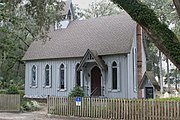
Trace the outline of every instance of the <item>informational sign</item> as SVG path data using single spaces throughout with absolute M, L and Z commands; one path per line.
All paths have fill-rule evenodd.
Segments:
M 76 97 L 76 106 L 81 106 L 81 97 Z

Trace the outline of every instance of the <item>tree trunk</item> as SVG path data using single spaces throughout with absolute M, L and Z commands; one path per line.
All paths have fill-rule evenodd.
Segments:
M 180 0 L 173 0 L 173 2 L 176 8 L 176 10 L 180 18 Z
M 160 93 L 163 94 L 163 81 L 162 68 L 162 58 L 161 51 L 159 51 L 159 65 L 160 79 Z
M 167 77 L 168 89 L 168 93 L 170 93 L 170 82 L 169 69 L 169 62 L 168 58 L 166 58 L 167 68 Z
M 175 88 L 178 92 L 178 71 L 176 67 L 175 74 Z

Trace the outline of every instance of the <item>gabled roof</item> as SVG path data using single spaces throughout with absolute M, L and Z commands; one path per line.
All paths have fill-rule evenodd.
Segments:
M 160 90 L 160 86 L 156 80 L 152 71 L 146 71 L 144 74 L 142 79 L 139 85 L 139 88 L 142 89 L 144 84 L 146 80 L 150 80 L 155 89 L 159 91 Z
M 94 60 L 94 62 L 96 62 L 98 66 L 104 70 L 108 69 L 107 68 L 107 66 L 103 60 L 99 57 L 98 56 L 97 51 L 88 49 L 85 54 L 82 60 L 81 61 L 79 66 L 77 70 L 80 71 L 78 70 L 82 70 L 81 69 L 85 63 L 87 59 L 88 55 L 91 55 Z
M 62 1 L 65 3 L 63 7 L 63 10 L 61 12 L 62 15 L 67 15 L 70 9 L 73 9 L 71 8 L 72 4 L 72 0 L 65 0 L 67 1 Z
M 53 27 L 50 31 L 48 35 L 51 39 L 46 41 L 45 44 L 41 41 L 34 41 L 30 46 L 23 58 L 23 60 L 32 60 L 45 59 L 64 58 L 79 57 L 83 57 L 85 51 L 88 49 L 96 50 L 99 56 L 100 55 L 125 54 L 130 52 L 132 46 L 132 42 L 135 35 L 136 24 L 127 13 L 124 12 L 118 15 L 117 15 L 101 17 L 93 19 L 83 20 L 78 20 L 72 21 L 66 29 L 62 29 L 54 31 Z

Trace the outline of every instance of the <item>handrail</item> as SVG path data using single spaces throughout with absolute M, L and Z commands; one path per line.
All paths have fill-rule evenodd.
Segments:
M 98 92 L 96 91 L 100 88 L 96 87 L 91 93 L 91 97 L 95 92 Z

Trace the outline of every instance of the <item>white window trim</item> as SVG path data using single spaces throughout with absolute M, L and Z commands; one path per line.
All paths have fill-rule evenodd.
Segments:
M 120 88 L 121 84 L 121 72 L 120 68 L 121 70 L 121 66 L 120 62 L 118 62 L 115 60 L 114 60 L 111 62 L 109 62 L 108 67 L 108 75 L 110 88 L 107 90 L 110 92 L 120 92 L 121 90 L 121 86 Z M 112 86 L 112 65 L 114 61 L 115 63 L 116 61 L 117 67 L 117 89 L 113 89 Z
M 67 90 L 67 76 L 66 78 L 67 73 L 67 69 L 66 65 L 67 64 L 61 63 L 62 64 L 58 65 L 58 91 L 59 91 L 63 92 Z M 61 71 L 60 66 L 63 64 L 64 66 L 64 89 L 61 89 L 60 76 L 61 78 L 60 73 L 60 69 Z
M 52 84 L 52 65 L 49 64 L 46 64 L 43 69 L 43 77 L 44 83 L 43 88 L 51 88 Z M 49 85 L 47 87 L 46 83 L 46 79 L 45 81 L 46 75 L 45 77 L 46 73 L 45 75 L 45 69 L 47 65 L 49 65 Z
M 30 70 L 31 71 L 30 74 L 30 88 L 37 88 L 38 86 L 38 82 L 37 84 L 38 80 L 37 81 L 38 77 L 37 75 L 38 75 L 37 71 L 38 73 L 38 69 L 37 65 L 33 65 L 32 66 Z M 35 82 L 35 86 L 32 85 L 32 70 L 33 66 L 35 66 L 36 70 L 35 72 L 36 76 Z
M 137 66 L 136 68 L 137 62 L 136 63 L 137 59 L 137 55 L 136 57 L 137 53 L 136 55 L 137 51 L 136 53 L 136 48 L 133 48 L 132 53 L 133 51 L 132 56 L 133 56 L 132 60 L 134 60 L 133 63 L 133 69 L 134 67 L 133 72 L 133 84 L 134 92 L 137 92 L 137 74 L 136 70 Z

